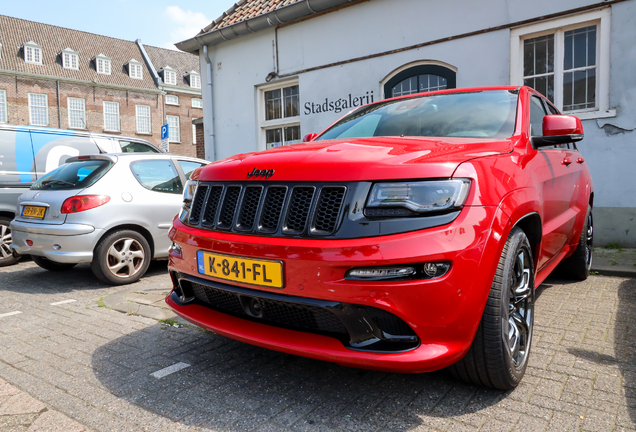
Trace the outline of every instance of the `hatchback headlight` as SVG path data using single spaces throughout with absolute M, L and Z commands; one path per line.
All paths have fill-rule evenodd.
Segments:
M 373 187 L 366 206 L 369 211 L 369 215 L 380 216 L 383 212 L 379 213 L 373 210 L 378 209 L 400 208 L 408 210 L 404 213 L 396 212 L 393 216 L 405 216 L 413 213 L 421 213 L 443 211 L 463 206 L 467 198 L 471 182 L 467 179 L 452 179 L 448 180 L 423 181 L 415 182 L 376 183 Z

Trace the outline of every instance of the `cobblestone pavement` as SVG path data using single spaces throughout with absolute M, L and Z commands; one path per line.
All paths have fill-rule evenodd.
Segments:
M 167 326 L 148 318 L 123 314 L 101 306 L 101 299 L 122 289 L 98 284 L 86 265 L 61 273 L 48 273 L 28 261 L 0 271 L 0 431 L 73 431 L 85 428 L 96 431 L 326 431 L 335 430 L 358 431 L 635 431 L 636 425 L 636 279 L 594 276 L 581 284 L 552 279 L 537 289 L 535 338 L 527 374 L 517 390 L 505 392 L 482 389 L 457 382 L 444 372 L 410 375 L 366 371 L 269 351 L 234 341 L 195 328 Z M 164 266 L 157 266 L 132 289 L 168 284 Z

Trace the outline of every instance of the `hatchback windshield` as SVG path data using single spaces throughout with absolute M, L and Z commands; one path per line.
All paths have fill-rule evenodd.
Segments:
M 72 162 L 63 165 L 52 171 L 37 181 L 31 186 L 31 190 L 61 190 L 82 189 L 90 186 L 103 176 L 113 164 L 110 160 L 96 160 L 84 160 Z
M 381 102 L 356 110 L 342 119 L 320 136 L 317 140 L 389 136 L 463 137 L 478 138 L 509 138 L 514 132 L 516 115 L 517 95 L 508 90 L 461 93 L 452 93 L 415 97 Z

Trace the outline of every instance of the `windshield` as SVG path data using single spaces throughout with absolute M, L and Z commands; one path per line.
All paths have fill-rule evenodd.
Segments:
M 63 190 L 82 189 L 90 186 L 103 176 L 113 164 L 110 160 L 96 160 L 84 160 L 67 163 L 48 173 L 31 186 L 31 190 Z
M 317 140 L 394 136 L 456 137 L 485 138 L 497 139 L 511 137 L 514 132 L 516 115 L 517 95 L 505 90 L 462 93 L 451 93 L 407 98 L 380 102 L 357 110 L 346 116 L 321 135 Z

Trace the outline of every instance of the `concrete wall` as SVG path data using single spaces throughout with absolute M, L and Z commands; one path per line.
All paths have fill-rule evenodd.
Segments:
M 541 0 L 530 2 L 519 0 L 490 0 L 481 2 L 416 0 L 375 0 L 344 8 L 295 24 L 274 28 L 209 47 L 212 66 L 213 99 L 206 90 L 207 66 L 201 53 L 201 66 L 205 113 L 206 157 L 212 161 L 210 132 L 213 125 L 217 160 L 241 152 L 263 150 L 258 119 L 259 88 L 266 83 L 264 78 L 278 66 L 278 74 L 298 80 L 300 88 L 301 134 L 320 131 L 346 112 L 307 113 L 304 106 L 359 95 L 373 95 L 374 101 L 382 98 L 382 81 L 397 68 L 412 62 L 435 61 L 457 70 L 457 87 L 510 85 L 510 29 L 503 29 L 396 53 L 307 72 L 303 70 L 481 30 L 595 4 L 595 0 Z M 592 172 L 596 189 L 595 202 L 596 244 L 618 243 L 627 246 L 636 246 L 636 229 L 631 229 L 636 208 L 636 178 L 632 163 L 636 156 L 636 75 L 633 71 L 636 64 L 636 0 L 630 0 L 612 5 L 610 108 L 616 110 L 616 117 L 584 121 L 586 136 L 579 146 Z M 278 41 L 278 63 L 275 58 L 273 42 Z M 213 107 L 214 120 L 210 114 Z

